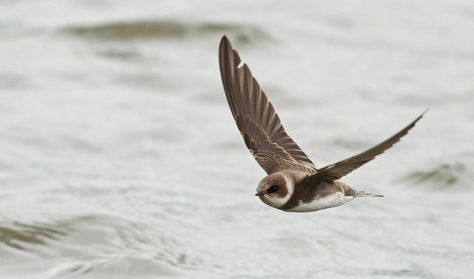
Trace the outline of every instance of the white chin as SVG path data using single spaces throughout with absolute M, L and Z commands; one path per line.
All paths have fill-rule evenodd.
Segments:
M 279 208 L 286 204 L 289 199 L 291 196 L 291 194 L 286 194 L 288 195 L 282 198 L 280 197 L 265 196 L 261 198 L 262 202 L 272 207 Z

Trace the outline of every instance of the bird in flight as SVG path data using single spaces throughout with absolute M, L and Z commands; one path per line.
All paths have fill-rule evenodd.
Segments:
M 416 122 L 420 120 L 426 111 L 400 131 L 386 140 L 363 152 L 346 159 L 318 169 L 309 158 L 291 138 L 286 132 L 272 105 L 245 63 L 241 63 L 239 55 L 232 47 L 227 37 L 223 35 L 219 48 L 219 66 L 224 89 L 230 109 L 247 147 L 258 163 L 268 175 L 260 181 L 256 190 L 256 195 L 267 205 L 287 212 L 309 212 L 339 206 L 358 197 L 383 197 L 382 195 L 368 193 L 357 190 L 338 180 L 373 159 L 394 145 L 415 126 Z

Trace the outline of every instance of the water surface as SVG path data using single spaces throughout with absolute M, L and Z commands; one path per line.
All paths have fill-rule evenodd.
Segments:
M 471 1 L 333 1 L 329 2 L 239 1 L 189 3 L 182 1 L 3 1 L 0 5 L 0 278 L 407 278 L 471 278 L 474 253 L 473 185 L 474 173 L 474 6 Z M 403 127 L 427 108 L 431 109 L 410 134 L 386 154 L 343 179 L 358 189 L 385 194 L 385 199 L 359 199 L 339 208 L 307 214 L 288 214 L 268 207 L 253 197 L 255 187 L 264 174 L 246 150 L 226 104 L 218 70 L 217 47 L 222 34 L 227 34 L 274 104 L 289 134 L 320 167 L 367 149 Z

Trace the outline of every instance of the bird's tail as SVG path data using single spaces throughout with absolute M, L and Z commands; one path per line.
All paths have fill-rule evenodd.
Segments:
M 362 191 L 358 191 L 355 196 L 356 197 L 384 197 L 383 195 L 379 194 L 375 194 L 369 193 Z

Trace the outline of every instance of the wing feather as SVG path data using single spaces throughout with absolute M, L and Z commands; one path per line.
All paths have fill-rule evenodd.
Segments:
M 377 156 L 383 153 L 388 149 L 392 147 L 395 143 L 399 142 L 401 138 L 407 134 L 423 116 L 427 112 L 425 111 L 413 121 L 404 128 L 386 140 L 363 152 L 351 157 L 333 164 L 327 166 L 317 170 L 317 173 L 312 175 L 307 178 L 311 179 L 333 181 L 339 179 L 344 176 L 368 162 L 372 160 Z
M 313 172 L 317 169 L 314 164 L 292 139 L 286 133 L 276 112 L 256 80 L 252 75 L 249 68 L 246 64 L 240 65 L 241 61 L 239 55 L 232 47 L 228 39 L 224 36 L 221 41 L 219 49 L 219 61 L 221 76 L 228 103 L 238 128 L 243 136 L 246 145 L 253 155 L 256 160 L 268 174 L 285 169 L 300 170 L 309 172 Z

